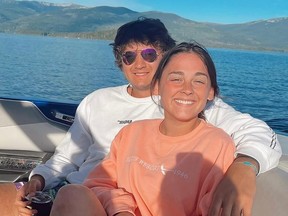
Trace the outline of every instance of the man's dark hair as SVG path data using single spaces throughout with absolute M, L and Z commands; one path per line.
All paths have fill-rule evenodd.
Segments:
M 161 51 L 165 52 L 175 46 L 175 40 L 169 35 L 168 31 L 163 23 L 158 19 L 139 17 L 137 20 L 129 22 L 121 26 L 117 31 L 117 33 L 113 43 L 109 44 L 113 47 L 113 51 L 116 61 L 116 63 L 121 69 L 122 65 L 122 59 L 121 57 L 124 50 L 128 44 L 133 43 L 139 43 L 147 45 L 151 45 L 156 48 L 160 49 Z

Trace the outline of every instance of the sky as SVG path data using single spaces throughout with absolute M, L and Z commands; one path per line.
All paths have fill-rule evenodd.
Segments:
M 54 3 L 71 3 L 94 7 L 97 6 L 102 6 L 125 7 L 138 12 L 151 11 L 157 11 L 177 14 L 182 17 L 195 21 L 204 22 L 209 22 L 226 24 L 250 22 L 259 20 L 283 17 L 288 17 L 288 0 L 41 0 L 44 1 Z

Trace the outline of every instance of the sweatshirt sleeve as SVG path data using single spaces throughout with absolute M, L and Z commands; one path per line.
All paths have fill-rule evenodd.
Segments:
M 212 124 L 217 127 L 221 128 L 232 137 L 235 143 L 236 147 L 236 155 L 241 154 L 249 156 L 253 158 L 259 162 L 260 168 L 259 173 L 265 172 L 277 166 L 282 153 L 281 147 L 276 135 L 274 131 L 263 121 L 254 118 L 248 114 L 241 113 L 222 101 L 221 99 L 215 98 L 214 102 L 207 105 L 205 112 L 205 116 L 208 122 Z
M 110 152 L 103 161 L 92 170 L 84 182 L 84 185 L 91 189 L 95 194 L 98 198 L 102 204 L 108 216 L 113 215 L 120 212 L 129 212 L 135 215 L 134 213 L 137 207 L 136 202 L 132 194 L 127 191 L 123 188 L 119 188 L 117 184 L 117 153 L 121 151 L 117 147 L 118 144 L 120 144 L 121 131 L 115 138 L 111 146 Z
M 36 174 L 43 176 L 45 180 L 45 185 L 44 190 L 55 187 L 62 181 L 66 179 L 67 175 L 74 171 L 78 170 L 81 165 L 85 160 L 89 153 L 88 149 L 92 144 L 92 139 L 88 132 L 87 120 L 89 122 L 89 109 L 87 115 L 87 108 L 86 99 L 83 99 L 77 109 L 74 122 L 68 131 L 60 145 L 56 147 L 54 155 L 44 164 L 39 165 L 31 171 L 30 177 Z

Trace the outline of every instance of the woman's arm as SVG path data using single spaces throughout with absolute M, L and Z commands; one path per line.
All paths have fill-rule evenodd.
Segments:
M 121 148 L 119 151 L 119 148 L 123 147 L 124 143 L 121 143 L 121 137 L 122 135 L 121 130 L 116 136 L 111 145 L 110 153 L 106 156 L 104 160 L 92 170 L 84 182 L 84 185 L 91 189 L 93 191 L 100 201 L 108 215 L 113 215 L 117 214 L 121 212 L 126 213 L 125 214 L 129 212 L 133 213 L 137 207 L 137 205 L 132 194 L 127 191 L 123 188 L 118 187 L 118 172 L 121 172 L 123 170 L 116 170 L 120 167 L 117 160 L 118 154 L 121 154 Z
M 249 157 L 242 156 L 235 159 L 216 188 L 213 197 L 212 203 L 210 207 L 209 216 L 218 216 L 221 209 L 222 209 L 222 216 L 238 215 L 243 210 L 245 216 L 251 216 L 252 206 L 256 191 L 256 183 L 257 161 Z

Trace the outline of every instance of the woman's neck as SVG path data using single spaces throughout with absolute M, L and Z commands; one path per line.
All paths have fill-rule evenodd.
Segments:
M 165 135 L 174 137 L 177 136 L 181 136 L 189 133 L 193 131 L 199 125 L 201 121 L 198 117 L 188 122 L 182 122 L 176 121 L 178 122 L 173 121 L 169 121 L 166 119 L 164 119 L 161 123 L 159 127 L 160 132 Z

